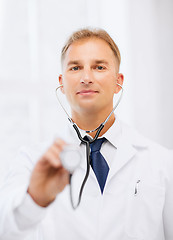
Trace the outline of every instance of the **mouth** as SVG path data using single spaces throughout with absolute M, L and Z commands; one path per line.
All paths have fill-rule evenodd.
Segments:
M 86 96 L 90 95 L 94 95 L 94 94 L 98 93 L 98 91 L 90 90 L 83 90 L 79 91 L 75 94 L 80 95 L 86 95 Z

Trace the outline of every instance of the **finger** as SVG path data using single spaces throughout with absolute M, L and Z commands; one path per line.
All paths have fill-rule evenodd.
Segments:
M 62 151 L 65 146 L 66 145 L 67 145 L 63 140 L 58 138 L 58 140 L 57 138 L 54 142 L 54 145 L 60 149 Z
M 60 193 L 62 191 L 67 184 L 69 184 L 69 172 L 65 169 L 61 168 L 58 172 L 57 179 L 57 185 L 59 189 Z M 62 184 L 59 184 L 60 183 Z
M 41 160 L 41 162 L 48 166 L 49 165 L 50 165 L 55 168 L 63 167 L 62 166 L 62 165 L 58 155 L 53 152 L 54 151 L 48 150 L 43 156 Z
M 50 148 L 50 152 L 51 150 L 59 159 L 60 152 L 61 154 L 61 149 L 54 144 L 54 146 L 53 144 Z
M 61 162 L 59 157 L 60 153 L 63 149 L 66 144 L 62 139 L 56 139 L 53 144 L 47 151 L 43 156 L 41 159 L 42 163 L 44 163 L 46 165 L 50 164 L 53 167 L 57 168 L 62 166 Z

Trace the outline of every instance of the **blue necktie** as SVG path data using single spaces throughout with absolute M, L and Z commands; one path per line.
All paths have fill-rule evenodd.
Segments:
M 100 152 L 101 147 L 102 143 L 107 139 L 105 138 L 102 138 L 98 139 L 94 142 L 90 144 L 91 150 L 91 166 L 95 174 L 99 184 L 101 191 L 102 195 L 103 193 L 103 192 L 107 177 L 109 171 L 109 167 L 105 159 L 101 153 Z

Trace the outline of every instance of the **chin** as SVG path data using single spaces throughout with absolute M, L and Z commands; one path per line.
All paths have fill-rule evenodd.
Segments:
M 99 113 L 102 108 L 102 107 L 97 106 L 94 104 L 95 105 L 91 104 L 87 104 L 84 106 L 85 105 L 80 105 L 79 109 L 80 111 L 81 112 L 91 114 L 96 114 L 98 111 Z

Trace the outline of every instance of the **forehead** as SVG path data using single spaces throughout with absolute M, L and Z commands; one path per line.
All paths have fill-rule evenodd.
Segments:
M 87 60 L 100 59 L 104 59 L 108 61 L 115 61 L 116 59 L 114 53 L 107 42 L 104 40 L 97 38 L 91 38 L 89 39 L 83 39 L 72 43 L 69 47 L 65 55 L 63 63 L 66 64 L 70 61 L 75 60 L 82 60 L 80 61 Z

